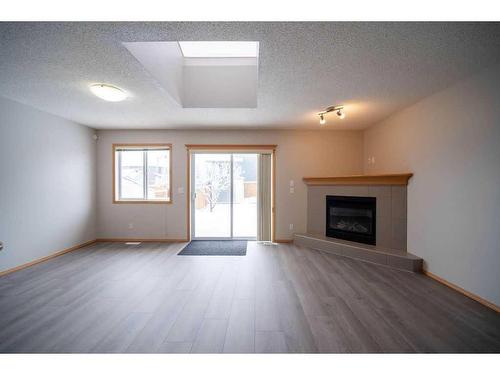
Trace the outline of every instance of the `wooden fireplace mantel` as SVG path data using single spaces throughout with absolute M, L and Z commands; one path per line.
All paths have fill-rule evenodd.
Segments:
M 400 174 L 390 174 L 368 175 L 357 175 L 339 176 L 317 177 L 303 177 L 303 181 L 308 185 L 318 186 L 335 185 L 407 185 L 409 179 L 414 175 L 411 173 L 402 173 Z

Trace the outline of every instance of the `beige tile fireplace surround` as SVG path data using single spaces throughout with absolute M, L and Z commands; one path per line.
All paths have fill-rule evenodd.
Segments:
M 412 271 L 420 271 L 422 266 L 422 259 L 407 252 L 407 183 L 413 174 L 385 175 L 336 176 L 330 177 L 305 177 L 303 180 L 307 187 L 307 233 L 295 235 L 294 240 L 296 244 L 341 255 L 382 264 L 396 268 Z M 325 236 L 325 223 L 326 199 L 327 195 L 362 197 L 376 197 L 376 246 L 341 240 Z

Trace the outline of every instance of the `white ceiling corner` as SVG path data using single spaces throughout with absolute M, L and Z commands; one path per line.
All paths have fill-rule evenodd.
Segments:
M 175 104 L 182 106 L 183 98 L 183 68 L 184 58 L 178 43 L 176 42 L 125 42 L 123 44 L 128 50 L 144 67 L 159 84 L 164 88 Z

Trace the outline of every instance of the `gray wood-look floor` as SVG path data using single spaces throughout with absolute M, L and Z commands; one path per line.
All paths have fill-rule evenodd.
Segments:
M 136 248 L 117 243 L 99 243 L 0 278 L 0 352 L 149 352 L 175 353 L 332 352 L 500 352 L 500 315 L 423 275 L 408 273 L 290 245 L 266 246 L 250 242 L 246 257 L 214 257 L 176 256 L 184 244 L 145 243 Z

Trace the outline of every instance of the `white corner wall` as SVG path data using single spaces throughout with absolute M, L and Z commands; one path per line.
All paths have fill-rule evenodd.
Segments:
M 95 239 L 96 207 L 96 146 L 93 138 L 94 130 L 7 99 L 0 97 L 0 237 L 5 247 L 0 253 L 0 272 L 29 262 L 87 241 Z
M 431 96 L 371 127 L 365 132 L 364 139 L 365 173 L 414 172 L 408 187 L 408 251 L 425 259 L 424 268 L 442 278 L 500 306 L 500 64 Z M 374 156 L 375 164 L 367 164 L 368 158 Z

